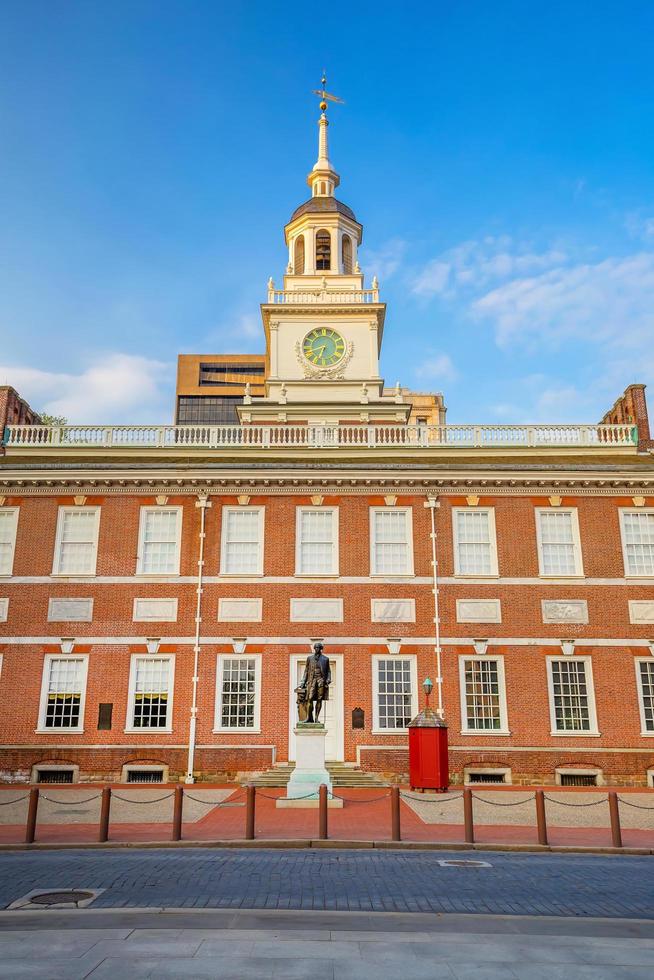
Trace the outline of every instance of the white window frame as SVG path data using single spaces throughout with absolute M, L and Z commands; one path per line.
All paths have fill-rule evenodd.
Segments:
M 650 516 L 654 515 L 654 509 L 650 508 L 619 508 L 619 519 L 621 540 L 623 561 L 625 577 L 637 579 L 649 579 L 654 578 L 654 572 L 650 573 L 638 573 L 629 571 L 628 567 L 626 537 L 624 515 L 629 514 L 649 515 Z
M 562 654 L 557 656 L 550 656 L 546 657 L 548 694 L 550 714 L 550 735 L 554 737 L 569 737 L 576 738 L 599 737 L 601 733 L 598 729 L 592 662 L 591 656 L 567 656 Z M 562 730 L 556 730 L 556 716 L 554 699 L 552 663 L 556 661 L 573 662 L 583 662 L 585 666 L 585 672 L 588 695 L 590 729 L 584 731 Z
M 238 506 L 224 505 L 222 509 L 221 516 L 220 572 L 221 576 L 240 578 L 247 578 L 264 575 L 264 542 L 265 520 L 265 506 Z M 226 570 L 227 546 L 227 536 L 225 532 L 227 515 L 231 512 L 242 512 L 245 511 L 258 511 L 258 559 L 256 572 L 230 572 Z
M 459 674 L 460 696 L 461 726 L 460 734 L 474 736 L 509 736 L 511 733 L 508 726 L 508 718 L 505 677 L 504 655 L 469 655 L 461 654 L 459 658 Z M 465 670 L 465 664 L 470 661 L 481 663 L 492 661 L 496 662 L 499 688 L 500 729 L 468 729 L 467 724 L 468 715 L 467 708 Z
M 76 506 L 59 506 L 53 560 L 52 575 L 60 576 L 68 578 L 91 577 L 96 575 L 97 565 L 99 532 L 101 508 L 97 506 L 80 507 Z M 81 511 L 95 514 L 95 519 L 93 541 L 93 570 L 86 572 L 69 572 L 61 571 L 61 546 L 62 548 L 65 515 L 69 513 L 78 513 Z
M 10 577 L 13 573 L 13 565 L 14 565 L 18 523 L 20 507 L 13 507 L 7 508 L 3 507 L 0 511 L 0 517 L 4 517 L 8 514 L 11 515 L 8 522 L 10 527 L 10 545 L 8 570 L 3 572 L 0 567 L 0 577 Z M 13 518 L 13 528 L 12 525 L 12 516 Z
M 41 691 L 40 695 L 38 721 L 36 731 L 40 733 L 78 734 L 84 732 L 84 726 L 86 695 L 88 672 L 88 655 L 80 654 L 69 655 L 58 653 L 58 654 L 46 654 L 43 661 Z M 82 676 L 80 696 L 79 724 L 75 727 L 46 727 L 47 696 L 48 698 L 51 667 L 51 663 L 57 660 L 68 660 L 77 662 L 82 664 Z
M 180 574 L 183 508 L 179 506 L 151 506 L 147 505 L 140 507 L 136 575 L 152 578 L 163 578 Z M 148 513 L 161 513 L 164 512 L 176 512 L 176 539 L 175 566 L 173 571 L 165 572 L 149 572 L 144 570 L 144 554 L 147 517 Z
M 545 507 L 538 507 L 534 509 L 539 570 L 539 577 L 554 579 L 567 578 L 584 578 L 583 560 L 578 517 L 578 509 L 574 507 L 557 508 Z M 571 515 L 571 526 L 573 541 L 575 568 L 574 573 L 550 573 L 544 571 L 543 547 L 540 517 L 540 513 L 551 514 L 560 514 L 565 513 Z
M 222 653 L 217 656 L 215 702 L 214 732 L 222 732 L 250 734 L 261 734 L 261 678 L 262 658 L 261 654 L 250 654 L 246 653 L 241 654 L 229 653 Z M 255 660 L 255 684 L 254 721 L 253 727 L 245 727 L 223 726 L 222 721 L 222 694 L 224 666 L 226 660 Z
M 641 725 L 641 737 L 654 738 L 654 728 L 651 730 L 647 730 L 646 725 L 644 695 L 640 666 L 641 663 L 647 663 L 654 667 L 654 655 L 647 657 L 642 657 L 634 658 L 638 697 L 638 702 Z
M 296 511 L 296 537 L 295 560 L 295 576 L 302 577 L 306 576 L 313 577 L 333 577 L 339 575 L 339 507 L 307 506 L 297 506 Z M 317 572 L 301 570 L 302 544 L 301 530 L 302 526 L 302 515 L 308 512 L 331 512 L 332 528 L 331 569 L 327 572 L 321 571 Z
M 499 573 L 498 566 L 497 539 L 494 507 L 453 507 L 452 512 L 452 527 L 454 562 L 454 575 L 464 578 L 485 578 L 498 577 Z M 458 532 L 458 517 L 459 513 L 486 513 L 488 518 L 491 572 L 462 572 L 460 566 Z
M 412 577 L 414 573 L 413 521 L 413 509 L 409 507 L 386 507 L 369 507 L 369 532 L 370 572 L 371 576 L 386 579 L 392 579 Z M 407 537 L 407 571 L 400 573 L 390 573 L 376 570 L 375 514 L 384 512 L 396 513 L 401 512 L 406 515 L 405 526 Z
M 125 732 L 143 734 L 171 733 L 173 729 L 173 705 L 175 681 L 175 654 L 158 654 L 136 653 L 131 655 L 127 707 Z M 154 727 L 134 726 L 135 688 L 136 680 L 137 662 L 144 659 L 157 659 L 169 661 L 169 672 L 170 688 L 168 694 L 168 700 L 167 723 L 165 727 Z
M 387 660 L 401 660 L 410 662 L 411 682 L 411 718 L 415 717 L 418 712 L 418 686 L 417 657 L 414 653 L 409 655 L 401 654 L 394 655 L 386 652 L 386 654 L 376 654 L 372 656 L 372 690 L 373 718 L 372 735 L 389 735 L 408 734 L 408 728 L 380 728 L 379 709 L 379 662 Z

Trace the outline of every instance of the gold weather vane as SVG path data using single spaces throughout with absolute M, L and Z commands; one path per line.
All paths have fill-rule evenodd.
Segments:
M 326 82 L 327 80 L 324 72 L 321 79 L 322 86 L 322 90 L 313 90 L 313 93 L 321 97 L 320 108 L 323 112 L 327 110 L 327 100 L 341 104 L 345 104 L 343 100 L 329 93 L 325 89 Z

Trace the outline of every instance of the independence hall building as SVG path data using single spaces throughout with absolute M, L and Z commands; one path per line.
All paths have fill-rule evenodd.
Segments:
M 378 371 L 386 314 L 376 280 L 366 287 L 358 259 L 363 227 L 335 194 L 340 180 L 329 159 L 325 113 L 319 120 L 319 156 L 308 178 L 310 198 L 296 209 L 284 230 L 289 254 L 281 290 L 270 281 L 261 311 L 265 354 L 180 357 L 175 425 L 43 425 L 11 387 L 0 391 L 0 780 L 12 781 L 112 779 L 227 780 L 286 771 L 294 761 L 295 689 L 312 640 L 323 640 L 333 679 L 325 710 L 327 758 L 335 765 L 396 780 L 408 772 L 408 723 L 423 704 L 422 681 L 429 676 L 440 691 L 449 732 L 451 781 L 652 785 L 654 774 L 654 454 L 642 385 L 631 385 L 598 425 L 446 425 L 443 398 L 386 386 Z

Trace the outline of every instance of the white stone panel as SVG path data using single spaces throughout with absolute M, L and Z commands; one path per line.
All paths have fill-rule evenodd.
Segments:
M 91 622 L 93 613 L 93 598 L 51 598 L 49 601 L 48 614 L 48 622 L 68 621 L 73 622 Z
M 133 608 L 133 621 L 158 622 L 173 622 L 177 620 L 178 598 L 135 598 Z
M 371 599 L 371 618 L 373 622 L 391 623 L 410 622 L 415 622 L 416 617 L 415 610 L 415 599 Z
M 499 599 L 460 599 L 456 601 L 457 621 L 464 623 L 501 623 L 501 604 Z
M 562 624 L 569 623 L 588 623 L 588 609 L 586 600 L 542 600 L 542 617 L 544 623 Z
M 8 615 L 8 610 L 9 598 L 0 598 L 0 622 L 6 622 Z
M 262 598 L 220 598 L 218 609 L 218 621 L 233 622 L 260 622 L 262 619 Z
M 633 624 L 654 624 L 654 601 L 650 600 L 629 600 L 629 607 L 630 622 Z
M 343 622 L 343 600 L 339 598 L 292 598 L 290 602 L 290 622 Z

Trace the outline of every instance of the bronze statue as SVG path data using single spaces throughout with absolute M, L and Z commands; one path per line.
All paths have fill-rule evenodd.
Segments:
M 296 689 L 299 721 L 311 723 L 318 722 L 323 702 L 329 698 L 329 686 L 331 682 L 331 671 L 328 657 L 323 654 L 323 643 L 316 642 L 313 647 L 313 653 L 307 657 L 304 674 L 301 683 Z

